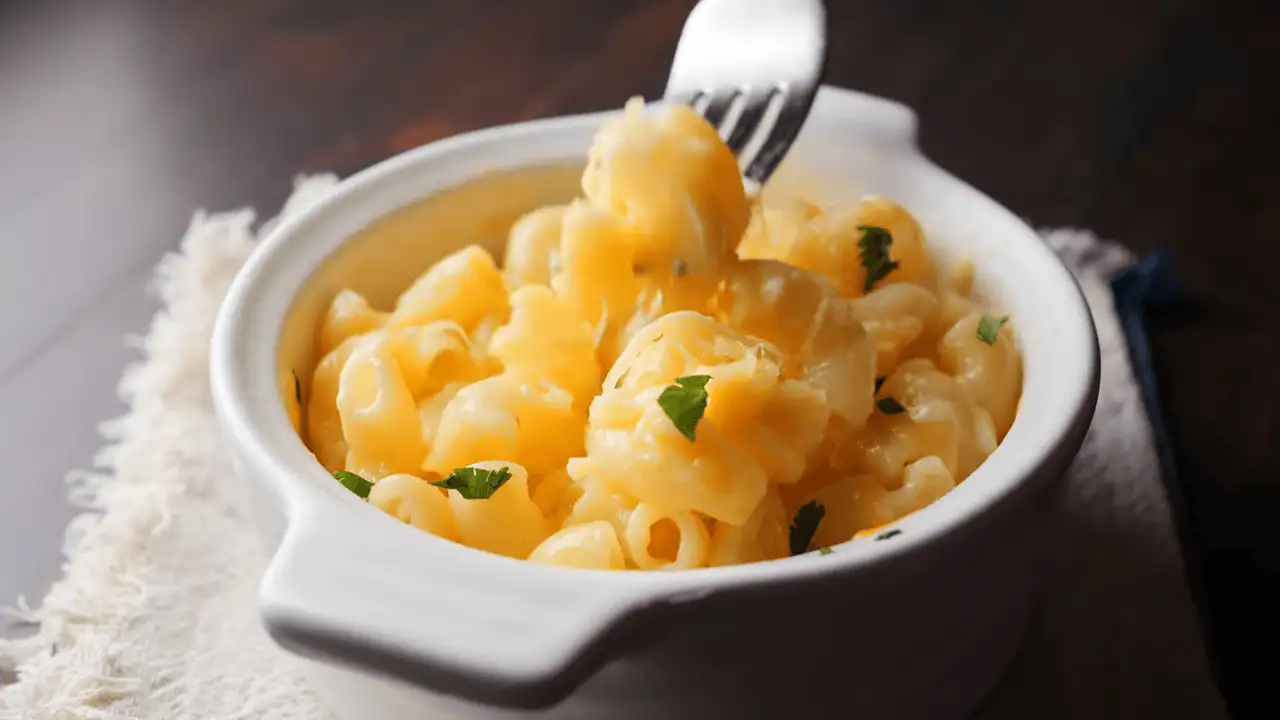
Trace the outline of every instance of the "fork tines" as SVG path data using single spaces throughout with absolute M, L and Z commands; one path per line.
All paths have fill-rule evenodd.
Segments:
M 703 0 L 692 11 L 681 35 L 664 98 L 669 102 L 691 105 L 718 129 L 730 150 L 738 157 L 746 178 L 760 184 L 774 171 L 797 136 L 813 102 L 825 63 L 825 10 L 820 0 Z

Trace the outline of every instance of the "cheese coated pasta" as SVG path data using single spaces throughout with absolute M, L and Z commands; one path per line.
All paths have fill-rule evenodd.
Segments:
M 526 285 L 547 285 L 553 276 L 559 273 L 561 265 L 560 245 L 565 211 L 565 206 L 550 206 L 529 213 L 519 219 L 511 229 L 504 257 L 503 270 L 507 286 L 513 292 Z
M 363 334 L 382 327 L 387 321 L 388 313 L 379 312 L 371 308 L 363 296 L 350 290 L 342 290 L 333 298 L 320 328 L 319 348 L 322 355 L 326 354 L 350 337 Z
M 539 544 L 528 557 L 531 561 L 550 565 L 603 570 L 620 570 L 626 567 L 623 551 L 613 526 L 603 521 L 594 521 L 561 529 Z
M 382 478 L 371 490 L 368 499 L 369 503 L 407 524 L 447 539 L 457 541 L 459 537 L 457 523 L 444 491 L 431 485 L 423 479 L 407 474 L 398 474 Z
M 326 470 L 357 474 L 368 503 L 408 525 L 471 548 L 551 566 L 602 571 L 670 571 L 776 560 L 853 541 L 939 501 L 978 470 L 1016 421 L 1023 372 L 1015 321 L 971 295 L 977 268 L 964 260 L 950 267 L 933 259 L 924 226 L 903 206 L 884 196 L 868 196 L 828 207 L 793 198 L 766 205 L 745 190 L 737 162 L 712 127 L 688 107 L 648 108 L 633 100 L 621 117 L 604 125 L 589 152 L 580 198 L 530 211 L 510 226 L 501 266 L 479 244 L 462 248 L 426 268 L 390 307 L 376 307 L 354 288 L 335 293 L 316 326 L 316 363 L 300 413 L 301 435 Z
M 509 322 L 494 333 L 491 344 L 493 356 L 500 361 L 506 372 L 519 374 L 534 381 L 548 381 L 567 390 L 579 406 L 584 408 L 599 391 L 601 379 L 590 326 L 575 313 L 570 305 L 545 286 L 529 285 L 518 290 L 511 296 L 512 314 Z
M 672 107 L 654 117 L 641 112 L 641 103 L 632 100 L 623 118 L 601 129 L 592 148 L 582 184 L 587 200 L 621 220 L 637 237 L 634 259 L 646 267 L 667 268 L 679 263 L 691 272 L 712 270 L 733 257 L 733 253 L 748 224 L 749 208 L 736 160 L 713 128 L 689 107 Z
M 550 532 L 547 521 L 529 495 L 528 476 L 524 469 L 513 463 L 498 461 L 487 461 L 475 464 L 477 468 L 484 470 L 508 469 L 513 471 L 513 477 L 488 499 L 482 501 L 467 499 L 458 490 L 450 490 L 447 502 L 455 520 L 460 541 L 467 545 L 498 554 L 525 559 Z

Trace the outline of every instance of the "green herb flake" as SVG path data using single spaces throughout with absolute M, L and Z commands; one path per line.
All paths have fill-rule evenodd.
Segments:
M 982 315 L 977 328 L 976 335 L 979 340 L 989 345 L 994 345 L 999 331 L 1008 320 L 1008 316 L 998 318 L 986 315 Z
M 294 384 L 295 398 L 300 407 L 302 403 L 302 389 L 299 377 L 298 376 L 296 370 L 291 370 L 293 378 Z
M 880 411 L 887 415 L 894 415 L 902 413 L 907 409 L 891 396 L 888 396 L 877 400 L 876 404 Z
M 705 411 L 708 401 L 708 394 L 705 387 L 711 376 L 707 375 L 696 375 L 677 378 L 674 384 L 664 389 L 658 398 L 658 404 L 672 421 L 678 431 L 691 441 L 695 441 L 695 430 Z
M 818 549 L 819 554 L 824 556 L 828 555 L 833 554 L 834 551 L 829 547 L 822 547 Z
M 825 508 L 814 499 L 799 508 L 794 520 L 789 529 L 789 540 L 790 554 L 793 556 L 808 552 L 819 524 L 825 515 Z
M 333 477 L 349 490 L 358 496 L 363 499 L 367 499 L 374 484 L 355 473 L 344 470 L 333 471 Z
M 860 250 L 861 263 L 866 270 L 864 292 L 870 292 L 876 282 L 881 280 L 900 266 L 890 258 L 889 249 L 893 242 L 892 235 L 885 228 L 877 226 L 859 226 L 856 228 L 864 233 L 858 242 Z
M 903 532 L 898 529 L 891 529 L 877 534 L 874 538 L 875 541 L 882 541 L 899 535 Z
M 490 470 L 472 467 L 455 468 L 444 480 L 431 482 L 432 485 L 457 491 L 463 498 L 469 500 L 488 499 L 512 477 L 508 467 L 504 466 L 496 470 Z

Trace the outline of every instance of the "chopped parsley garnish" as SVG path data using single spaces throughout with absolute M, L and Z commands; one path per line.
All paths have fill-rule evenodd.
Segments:
M 799 508 L 794 520 L 789 529 L 789 541 L 790 555 L 795 556 L 806 552 L 811 548 L 812 541 L 819 524 L 825 515 L 825 508 L 814 499 Z
M 833 554 L 834 551 L 829 547 L 822 547 L 818 549 L 819 554 L 823 556 Z
M 906 408 L 891 396 L 888 396 L 877 400 L 877 406 L 885 415 L 893 415 L 903 413 Z
M 677 378 L 674 384 L 664 389 L 658 398 L 658 404 L 672 421 L 678 431 L 691 441 L 695 441 L 695 430 L 705 411 L 708 401 L 708 396 L 705 386 L 710 379 L 709 375 L 696 375 Z
M 876 226 L 858 226 L 858 230 L 862 231 L 863 235 L 858 242 L 861 253 L 861 262 L 866 271 L 864 292 L 870 292 L 875 284 L 900 266 L 890 258 L 889 248 L 893 241 L 892 235 L 885 228 Z
M 891 529 L 877 534 L 874 538 L 875 541 L 879 541 L 888 539 L 901 534 L 902 531 L 898 529 Z
M 295 398 L 298 404 L 302 405 L 302 390 L 300 380 L 295 370 L 291 370 L 293 378 L 294 384 Z
M 333 477 L 349 490 L 358 496 L 363 499 L 367 499 L 374 484 L 355 473 L 344 470 L 333 471 Z
M 885 377 L 879 377 L 875 379 L 874 393 L 878 393 L 887 378 Z
M 432 485 L 457 491 L 465 499 L 472 500 L 489 498 L 513 476 L 506 466 L 493 470 L 470 467 L 456 468 L 444 480 L 431 482 Z
M 986 344 L 993 345 L 1001 328 L 1009 320 L 1008 316 L 998 318 L 986 315 L 982 315 L 978 325 L 976 334 L 977 338 Z

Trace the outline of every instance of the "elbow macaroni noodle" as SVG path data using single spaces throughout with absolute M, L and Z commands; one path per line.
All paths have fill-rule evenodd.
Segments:
M 811 502 L 823 508 L 810 547 L 835 545 L 926 507 L 966 479 L 992 452 L 1013 423 L 1021 390 L 1021 360 L 1011 322 L 989 339 L 978 329 L 987 310 L 970 296 L 974 268 L 966 262 L 944 272 L 929 254 L 923 229 L 905 208 L 884 197 L 868 196 L 850 207 L 824 208 L 797 200 L 763 208 L 746 195 L 736 162 L 710 125 L 684 106 L 645 114 L 634 100 L 623 117 L 599 131 L 583 177 L 584 198 L 530 212 L 512 226 L 501 269 L 481 247 L 469 246 L 435 263 L 384 312 L 350 289 L 337 293 L 316 332 L 319 353 L 303 415 L 306 442 L 326 469 L 353 471 L 373 483 L 367 501 L 395 518 L 440 537 L 486 551 L 550 565 L 601 570 L 685 569 L 780 559 L 793 552 L 796 511 Z M 692 428 L 682 428 L 658 398 L 688 376 L 702 376 L 705 402 Z M 436 484 L 463 467 L 506 472 L 496 490 L 475 500 Z M 877 265 L 868 227 L 890 238 Z

